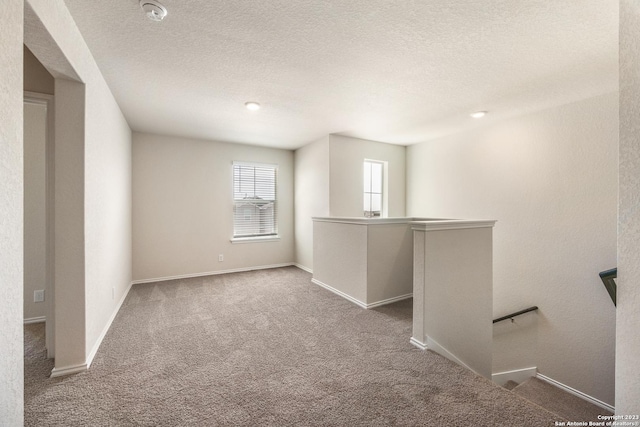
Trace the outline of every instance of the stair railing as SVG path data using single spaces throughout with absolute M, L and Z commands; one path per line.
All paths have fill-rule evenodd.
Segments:
M 598 273 L 601 279 L 615 306 L 617 306 L 617 285 L 614 279 L 618 278 L 617 277 L 617 268 L 612 269 L 608 270 Z
M 530 312 L 539 310 L 537 306 L 534 306 L 527 308 L 510 314 L 505 316 L 503 316 L 493 320 L 494 325 L 495 323 L 509 319 L 513 322 L 513 318 L 520 315 Z

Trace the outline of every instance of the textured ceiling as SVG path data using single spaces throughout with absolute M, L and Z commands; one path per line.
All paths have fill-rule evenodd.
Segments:
M 65 0 L 69 9 L 133 130 L 295 149 L 330 132 L 398 144 L 410 144 L 496 120 L 613 91 L 618 89 L 618 0 L 348 0 L 161 0 L 170 13 L 160 24 L 147 19 L 135 0 L 103 1 Z M 256 113 L 244 109 L 245 101 L 257 101 L 264 107 Z M 491 113 L 481 120 L 471 119 L 468 113 L 487 109 Z

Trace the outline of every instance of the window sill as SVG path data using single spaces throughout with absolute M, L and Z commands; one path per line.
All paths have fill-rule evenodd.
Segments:
M 230 239 L 232 244 L 251 243 L 272 242 L 281 240 L 279 235 L 274 236 L 264 236 L 242 237 L 235 237 Z

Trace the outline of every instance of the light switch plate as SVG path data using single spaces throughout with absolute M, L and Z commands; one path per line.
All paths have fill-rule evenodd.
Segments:
M 34 293 L 34 302 L 44 302 L 45 298 L 45 290 L 35 290 Z

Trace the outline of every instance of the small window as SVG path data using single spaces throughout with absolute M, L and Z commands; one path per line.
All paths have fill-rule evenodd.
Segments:
M 364 187 L 364 217 L 379 217 L 384 216 L 383 212 L 384 200 L 384 172 L 385 166 L 384 162 L 372 160 L 364 160 L 364 173 L 363 177 Z
M 234 226 L 233 238 L 246 238 L 277 237 L 277 165 L 258 164 L 234 162 L 233 167 Z

